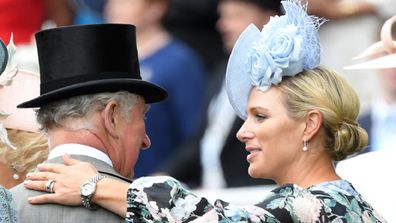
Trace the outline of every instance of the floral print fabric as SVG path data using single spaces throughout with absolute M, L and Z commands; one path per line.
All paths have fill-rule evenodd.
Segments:
M 15 208 L 13 205 L 13 201 L 11 193 L 9 193 L 6 189 L 1 186 L 0 187 L 0 222 L 3 223 L 13 223 L 17 222 L 17 217 Z
M 266 199 L 256 205 L 244 206 L 238 206 L 230 204 L 221 200 L 217 200 L 214 204 L 209 203 L 205 198 L 198 197 L 188 190 L 178 181 L 170 177 L 146 177 L 135 180 L 131 185 L 128 191 L 127 198 L 127 211 L 126 222 L 135 223 L 142 223 L 146 222 L 155 223 L 178 222 L 202 222 L 225 223 L 231 222 L 248 223 L 263 223 L 292 222 L 317 223 L 328 222 L 341 223 L 345 222 L 349 223 L 386 222 L 356 191 L 349 182 L 342 180 L 327 182 L 304 189 L 296 185 L 290 184 L 279 187 L 273 190 Z

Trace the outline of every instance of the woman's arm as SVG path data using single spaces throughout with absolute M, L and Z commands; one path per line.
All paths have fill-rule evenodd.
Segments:
M 68 155 L 64 155 L 63 157 L 65 164 L 42 164 L 37 167 L 42 172 L 29 173 L 24 184 L 26 188 L 35 190 L 46 191 L 45 184 L 48 180 L 55 180 L 54 193 L 50 193 L 28 198 L 28 201 L 32 204 L 52 203 L 77 206 L 82 204 L 82 200 L 80 194 L 80 188 L 82 184 L 98 174 L 96 168 L 91 164 L 73 159 Z M 104 178 L 97 183 L 97 187 L 94 195 L 91 201 L 96 204 L 123 217 L 126 215 L 126 197 L 129 184 L 108 178 Z
M 213 205 L 206 199 L 196 195 L 174 178 L 165 176 L 158 176 L 156 177 L 144 177 L 136 179 L 131 185 L 109 178 L 104 178 L 97 183 L 96 191 L 91 201 L 100 206 L 123 217 L 130 222 L 153 222 L 153 218 L 160 222 L 189 222 L 193 221 L 198 222 L 244 222 L 257 221 L 264 218 L 266 222 L 278 222 L 276 218 L 268 211 L 258 206 L 251 205 L 244 207 L 238 207 L 219 200 Z M 25 181 L 25 186 L 30 189 L 45 191 L 45 184 L 47 180 L 55 180 L 54 193 L 49 193 L 29 198 L 29 202 L 33 204 L 53 203 L 78 206 L 82 204 L 80 193 L 80 186 L 85 182 L 98 174 L 97 170 L 91 164 L 72 159 L 66 155 L 64 159 L 66 165 L 60 164 L 43 164 L 38 167 L 41 172 L 33 173 L 28 174 L 27 179 L 32 181 Z
M 108 210 L 119 215 L 119 216 L 123 217 L 127 216 L 126 215 L 127 193 L 129 185 L 128 183 L 123 182 L 108 178 L 104 178 L 104 179 L 98 182 L 96 191 L 93 197 L 92 202 L 99 205 Z

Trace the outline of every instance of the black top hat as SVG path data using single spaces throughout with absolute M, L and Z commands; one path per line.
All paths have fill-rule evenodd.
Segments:
M 136 45 L 135 26 L 123 24 L 98 24 L 94 25 L 89 25 L 69 26 L 41 31 L 35 34 L 36 39 L 39 59 L 41 81 L 40 88 L 40 96 L 17 106 L 20 108 L 26 108 L 39 107 L 47 103 L 76 96 L 104 92 L 114 92 L 123 90 L 143 96 L 147 103 L 157 102 L 166 99 L 168 93 L 164 89 L 154 84 L 148 82 L 141 79 Z

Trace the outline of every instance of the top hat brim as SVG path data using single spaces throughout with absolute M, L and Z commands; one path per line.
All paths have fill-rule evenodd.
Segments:
M 54 90 L 43 94 L 38 97 L 20 104 L 16 107 L 21 108 L 30 108 L 39 107 L 46 104 L 68 98 L 76 96 L 107 92 L 128 91 L 128 92 L 142 96 L 145 100 L 146 103 L 153 103 L 162 101 L 166 99 L 168 95 L 167 91 L 160 87 L 156 85 L 142 80 L 132 79 L 107 79 L 101 80 L 89 81 L 72 85 Z

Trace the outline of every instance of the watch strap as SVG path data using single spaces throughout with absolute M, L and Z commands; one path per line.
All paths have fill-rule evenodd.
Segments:
M 97 210 L 98 208 L 98 206 L 91 203 L 91 200 L 93 196 L 96 191 L 96 186 L 99 181 L 105 177 L 104 175 L 100 174 L 97 175 L 93 177 L 83 184 L 90 183 L 94 184 L 94 190 L 89 196 L 85 196 L 81 194 L 81 198 L 82 200 L 83 206 L 90 210 Z
M 95 176 L 90 179 L 89 181 L 95 184 L 96 186 L 97 182 L 98 182 L 106 176 L 103 176 L 105 175 L 99 174 Z

